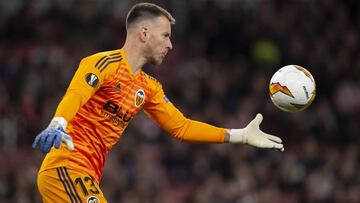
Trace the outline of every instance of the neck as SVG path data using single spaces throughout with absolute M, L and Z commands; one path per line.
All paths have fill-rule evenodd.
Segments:
M 126 58 L 134 74 L 138 73 L 142 68 L 145 65 L 146 61 L 145 57 L 143 55 L 138 43 L 134 43 L 130 40 L 126 40 L 126 41 L 123 47 L 124 52 L 126 56 Z

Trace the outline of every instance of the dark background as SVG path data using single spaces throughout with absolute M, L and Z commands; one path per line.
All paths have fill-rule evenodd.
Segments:
M 360 127 L 360 54 L 359 50 L 360 4 L 357 0 L 342 1 L 338 0 L 221 0 L 213 1 L 170 0 L 166 1 L 149 1 L 158 4 L 169 10 L 178 21 L 173 28 L 173 49 L 160 67 L 145 67 L 145 71 L 158 79 L 163 85 L 169 99 L 190 118 L 229 128 L 243 128 L 259 111 L 264 115 L 263 130 L 281 137 L 285 145 L 285 152 L 257 149 L 242 145 L 191 144 L 179 142 L 165 133 L 141 113 L 132 123 L 108 157 L 101 186 L 109 202 L 144 203 L 150 202 L 241 203 L 273 202 L 286 203 L 325 203 L 360 202 L 359 143 Z M 138 1 L 116 0 L 0 0 L 0 202 L 32 203 L 40 201 L 36 185 L 36 175 L 44 155 L 30 148 L 35 136 L 47 126 L 81 58 L 96 52 L 121 48 L 125 37 L 125 16 L 129 8 Z M 296 64 L 306 68 L 314 75 L 317 85 L 317 96 L 313 104 L 306 110 L 298 113 L 286 113 L 279 110 L 272 104 L 267 92 L 270 78 L 277 69 L 287 64 Z

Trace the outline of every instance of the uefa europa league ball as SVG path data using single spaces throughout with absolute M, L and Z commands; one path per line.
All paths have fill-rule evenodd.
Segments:
M 288 65 L 281 68 L 276 72 L 275 72 L 270 81 L 269 88 L 269 92 L 271 99 L 275 106 L 284 111 L 289 112 L 296 112 L 301 111 L 308 107 L 313 101 L 316 95 L 316 86 L 315 81 L 312 75 L 309 71 L 302 67 L 297 65 Z

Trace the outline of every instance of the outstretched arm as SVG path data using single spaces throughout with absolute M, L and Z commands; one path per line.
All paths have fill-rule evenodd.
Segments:
M 226 142 L 231 143 L 242 143 L 261 148 L 273 148 L 283 150 L 283 145 L 281 139 L 275 136 L 265 133 L 260 130 L 259 126 L 262 121 L 262 115 L 258 114 L 244 129 L 228 129 L 216 127 L 202 122 L 192 120 L 185 117 L 166 97 L 160 85 L 158 91 L 144 107 L 145 113 L 161 127 L 170 134 L 181 141 L 190 142 L 217 143 L 222 143 Z
M 261 148 L 270 148 L 279 149 L 280 151 L 284 151 L 284 147 L 280 138 L 273 135 L 268 134 L 261 131 L 259 127 L 263 119 L 262 115 L 258 113 L 256 116 L 245 128 L 241 129 L 231 129 L 227 130 L 227 135 L 225 139 L 227 141 L 231 143 L 242 143 Z

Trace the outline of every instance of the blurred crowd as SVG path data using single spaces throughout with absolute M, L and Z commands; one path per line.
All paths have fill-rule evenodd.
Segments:
M 161 130 L 142 113 L 136 117 L 108 157 L 101 185 L 103 192 L 110 202 L 143 203 L 153 202 L 192 203 L 329 203 L 360 203 L 360 152 L 358 147 L 360 132 L 360 3 L 356 0 L 207 0 L 161 1 L 151 1 L 168 9 L 178 21 L 173 28 L 173 49 L 160 67 L 145 67 L 145 71 L 157 78 L 162 84 L 169 99 L 189 118 L 228 128 L 242 128 L 260 111 L 265 117 L 261 127 L 266 132 L 282 137 L 285 144 L 285 152 L 257 149 L 241 145 L 219 144 L 192 144 L 179 142 Z M 136 1 L 126 0 L 0 0 L 0 202 L 30 203 L 41 202 L 36 185 L 36 175 L 44 155 L 30 147 L 34 137 L 47 126 L 76 69 L 81 58 L 96 52 L 121 48 L 125 37 L 125 14 Z M 305 67 L 314 75 L 317 86 L 317 96 L 313 104 L 305 111 L 290 114 L 281 111 L 272 104 L 268 94 L 268 83 L 273 73 L 280 67 L 289 64 L 295 64 Z

